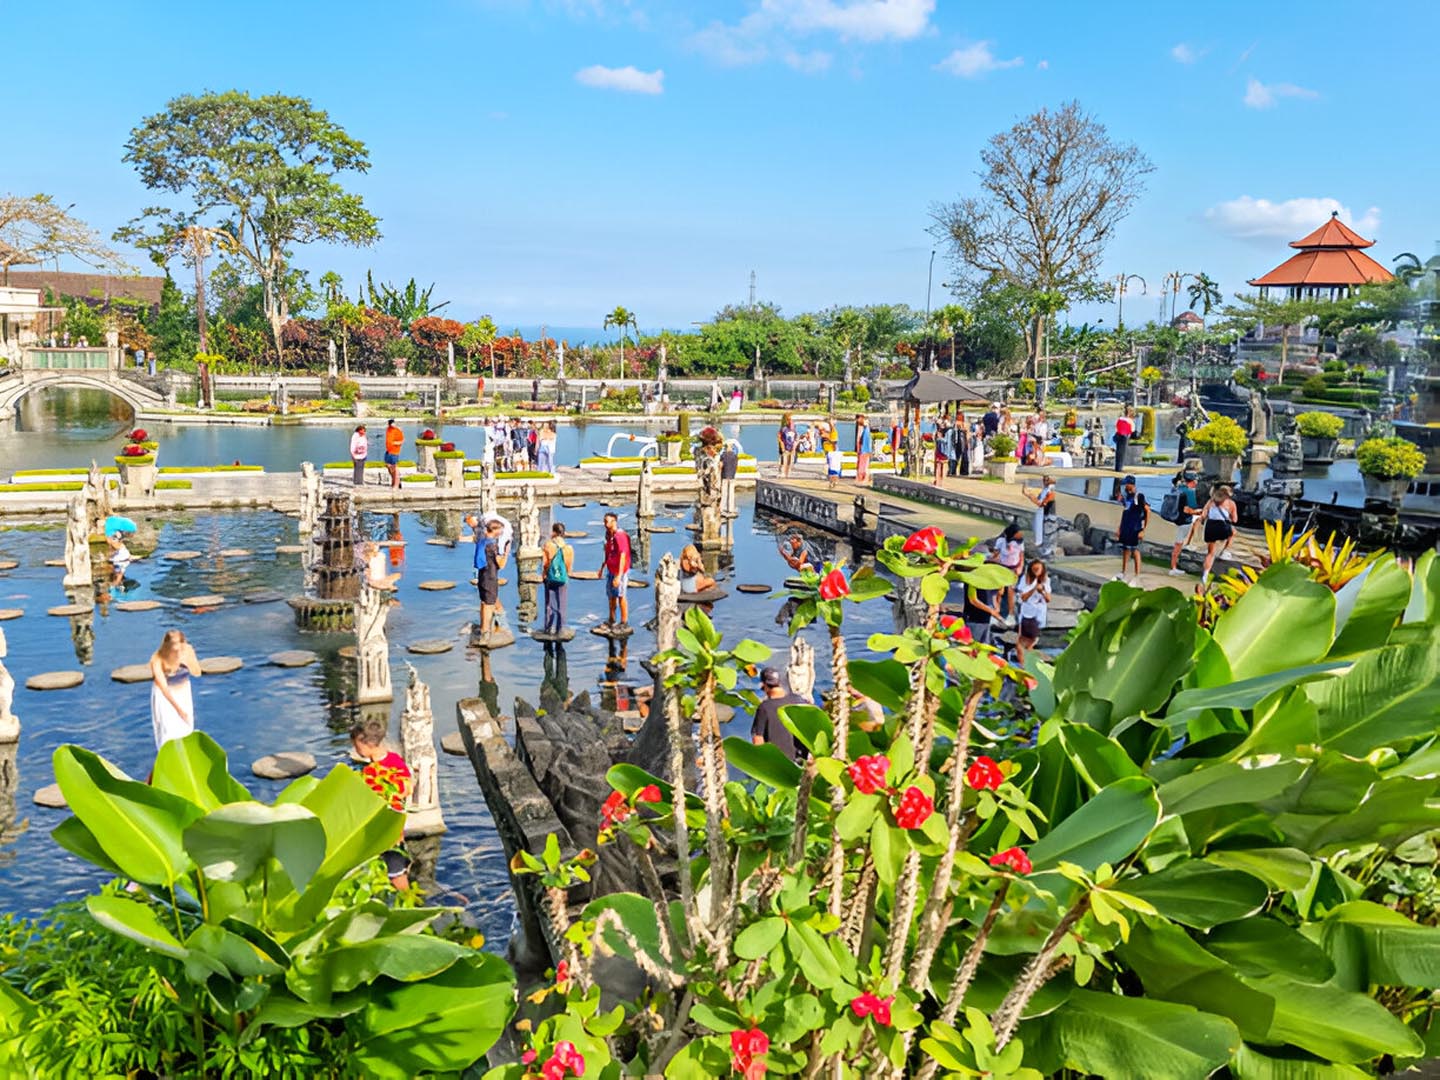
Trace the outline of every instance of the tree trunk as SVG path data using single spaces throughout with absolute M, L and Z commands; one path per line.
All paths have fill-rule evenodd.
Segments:
M 208 354 L 208 331 L 205 295 L 205 278 L 203 257 L 197 252 L 194 262 L 195 274 L 195 301 L 196 305 L 199 340 L 199 352 Z
M 1283 385 L 1288 356 L 1289 325 L 1282 326 L 1281 343 L 1281 356 L 1277 383 Z
M 496 365 L 493 342 L 488 344 L 488 348 L 492 378 L 492 382 L 498 379 L 496 372 Z

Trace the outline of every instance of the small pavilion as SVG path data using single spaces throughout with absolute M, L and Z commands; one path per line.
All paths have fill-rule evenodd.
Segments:
M 1373 246 L 1374 241 L 1365 239 L 1338 220 L 1338 212 L 1332 212 L 1331 218 L 1309 235 L 1289 245 L 1299 251 L 1267 274 L 1249 281 L 1249 285 L 1258 286 L 1262 298 L 1267 298 L 1270 289 L 1282 290 L 1285 299 L 1339 299 L 1349 295 L 1360 285 L 1387 282 L 1393 278 L 1391 273 L 1362 250 Z

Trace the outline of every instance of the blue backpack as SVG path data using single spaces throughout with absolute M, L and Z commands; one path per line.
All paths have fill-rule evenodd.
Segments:
M 556 550 L 549 562 L 546 569 L 546 582 L 553 585 L 564 585 L 568 583 L 569 577 L 569 571 L 566 564 L 565 555 L 567 547 L 562 541 L 556 541 Z

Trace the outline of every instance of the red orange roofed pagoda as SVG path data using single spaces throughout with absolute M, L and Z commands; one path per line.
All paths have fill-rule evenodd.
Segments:
M 1289 244 L 1299 252 L 1268 273 L 1248 283 L 1260 287 L 1262 297 L 1267 296 L 1270 288 L 1282 289 L 1288 299 L 1317 298 L 1334 300 L 1348 295 L 1360 285 L 1390 281 L 1393 275 L 1361 249 L 1372 247 L 1375 241 L 1365 239 L 1338 220 L 1338 212 L 1332 212 L 1331 219 L 1307 236 Z

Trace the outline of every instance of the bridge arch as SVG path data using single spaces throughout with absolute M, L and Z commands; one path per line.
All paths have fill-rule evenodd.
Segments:
M 119 398 L 138 414 L 143 410 L 164 404 L 163 397 L 148 387 L 120 376 L 113 371 L 47 370 L 14 371 L 0 378 L 0 419 L 9 419 L 15 417 L 17 405 L 24 397 L 37 390 L 73 388 L 101 390 Z

